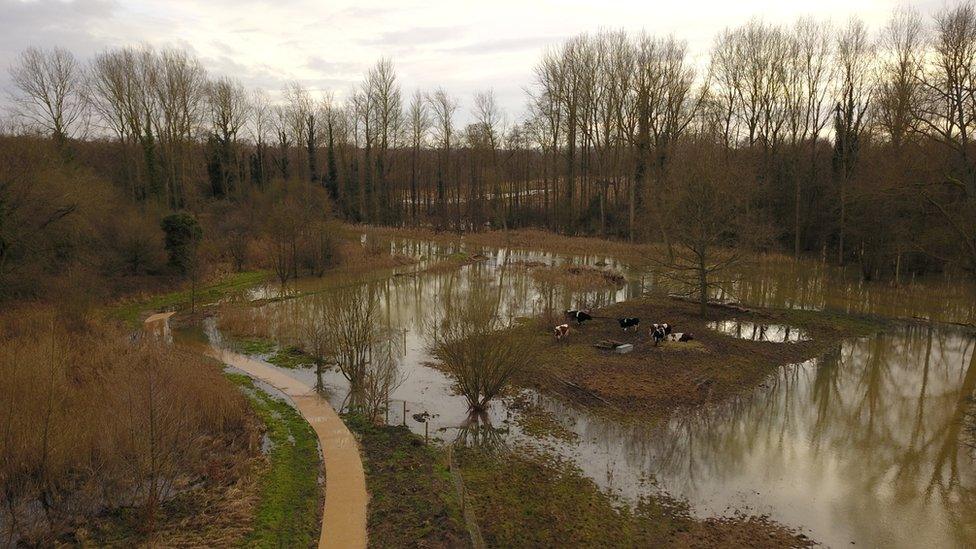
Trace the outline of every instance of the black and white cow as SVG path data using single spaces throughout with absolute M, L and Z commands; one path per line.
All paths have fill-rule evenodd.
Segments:
M 587 321 L 592 320 L 592 316 L 586 312 L 581 310 L 567 310 L 565 313 L 567 317 L 576 321 L 578 325 L 580 325 Z
M 556 340 L 560 340 L 568 335 L 569 331 L 569 324 L 560 324 L 562 325 L 555 326 L 553 330 Z
M 628 329 L 633 328 L 636 333 L 639 330 L 640 318 L 634 317 L 625 317 L 623 318 L 617 318 L 618 322 L 621 328 L 625 331 L 630 330 Z
M 673 329 L 673 325 L 666 323 L 656 323 L 651 325 L 651 330 L 657 330 L 659 327 L 665 335 L 671 334 Z
M 649 334 L 655 346 L 659 345 L 663 341 L 669 338 L 672 333 L 672 326 L 668 323 L 653 323 L 649 331 Z
M 686 342 L 694 340 L 693 334 L 687 333 L 673 332 L 675 333 L 668 334 L 667 337 L 669 341 L 682 342 Z

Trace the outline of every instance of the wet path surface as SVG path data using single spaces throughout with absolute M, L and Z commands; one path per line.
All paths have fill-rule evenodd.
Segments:
M 356 440 L 328 402 L 317 395 L 312 387 L 267 364 L 230 351 L 208 348 L 206 354 L 276 388 L 291 399 L 301 414 L 316 432 L 323 455 L 326 483 L 324 508 L 319 543 L 319 548 L 366 548 L 367 495 L 363 467 Z

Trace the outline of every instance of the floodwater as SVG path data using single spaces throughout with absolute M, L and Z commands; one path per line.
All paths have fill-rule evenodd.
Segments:
M 976 545 L 976 472 L 967 420 L 976 383 L 973 334 L 947 325 L 897 326 L 871 337 L 844 341 L 826 355 L 802 364 L 785 366 L 752 393 L 653 425 L 623 423 L 596 417 L 572 405 L 542 395 L 527 393 L 580 438 L 571 443 L 549 437 L 539 440 L 521 431 L 506 400 L 495 401 L 486 416 L 495 430 L 472 429 L 464 398 L 456 394 L 451 377 L 429 365 L 428 329 L 449 310 L 471 295 L 494 294 L 501 317 L 511 318 L 571 308 L 596 307 L 637 296 L 660 283 L 651 275 L 626 268 L 606 256 L 564 258 L 553 254 L 479 249 L 489 259 L 453 271 L 411 274 L 418 266 L 401 267 L 395 276 L 373 276 L 359 280 L 329 278 L 302 282 L 284 294 L 271 286 L 250 291 L 247 300 L 293 296 L 242 310 L 279 337 L 295 332 L 295 326 L 313 323 L 336 304 L 329 297 L 340 288 L 360 286 L 363 298 L 375 301 L 377 316 L 389 337 L 382 352 L 391 358 L 400 383 L 391 393 L 386 420 L 447 442 L 460 437 L 538 445 L 571 460 L 603 489 L 631 502 L 660 489 L 687 499 L 700 517 L 740 512 L 766 514 L 828 545 L 915 547 Z M 825 266 L 760 266 L 745 273 L 736 295 L 744 304 L 850 311 L 902 317 L 918 316 L 971 324 L 975 306 L 967 289 L 943 284 L 902 287 L 861 284 Z M 572 295 L 533 280 L 528 270 L 506 266 L 522 261 L 605 263 L 628 274 L 624 287 Z M 338 411 L 357 398 L 344 377 L 333 369 L 317 376 L 312 368 L 285 371 L 318 388 Z M 397 251 L 430 261 L 458 250 L 427 243 L 395 243 Z M 219 317 L 208 322 L 201 337 L 216 348 L 226 347 Z M 413 414 L 429 412 L 429 426 L 414 420 Z M 773 342 L 802 336 L 793 331 Z
M 709 328 L 723 334 L 742 339 L 771 342 L 799 342 L 807 339 L 805 333 L 800 329 L 786 325 L 774 324 L 762 324 L 736 319 L 728 319 L 708 323 Z

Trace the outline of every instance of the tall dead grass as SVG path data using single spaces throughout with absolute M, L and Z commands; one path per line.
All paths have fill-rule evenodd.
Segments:
M 219 367 L 196 355 L 167 345 L 157 338 L 129 336 L 105 325 L 68 328 L 52 311 L 33 311 L 21 316 L 0 318 L 0 545 L 8 546 L 19 543 L 47 545 L 107 508 L 136 508 L 139 530 L 152 532 L 160 505 L 177 492 L 206 477 L 209 463 L 232 447 L 244 445 L 246 403 L 238 391 L 222 376 Z

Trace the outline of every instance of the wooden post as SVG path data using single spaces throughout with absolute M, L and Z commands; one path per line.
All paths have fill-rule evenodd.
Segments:
M 429 421 L 425 421 L 425 446 L 428 442 L 428 437 L 429 425 Z
M 402 423 L 404 427 L 406 424 L 406 413 L 407 409 L 406 406 L 406 402 L 404 399 L 403 404 L 403 406 Z

